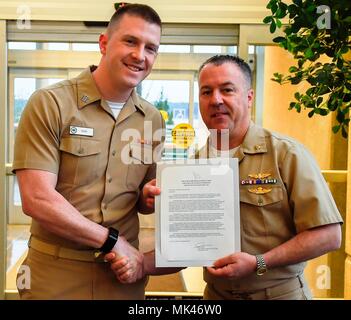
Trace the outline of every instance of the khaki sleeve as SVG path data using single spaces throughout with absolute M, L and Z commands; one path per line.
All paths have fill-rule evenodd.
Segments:
M 58 173 L 60 157 L 59 147 L 60 127 L 60 115 L 59 108 L 53 96 L 47 90 L 37 90 L 30 98 L 22 114 L 16 134 L 14 151 L 13 172 L 19 169 L 35 169 L 48 171 L 56 174 Z
M 281 174 L 288 193 L 289 202 L 296 229 L 298 233 L 311 228 L 324 225 L 343 222 L 342 218 L 337 208 L 328 186 L 321 173 L 320 169 L 312 155 L 302 146 L 297 145 L 290 148 L 287 152 L 281 164 Z

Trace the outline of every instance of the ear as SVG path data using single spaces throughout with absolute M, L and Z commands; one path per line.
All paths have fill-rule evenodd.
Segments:
M 254 96 L 254 92 L 253 89 L 249 89 L 247 93 L 248 105 L 249 108 L 251 108 L 253 103 Z
M 100 34 L 99 39 L 99 45 L 101 54 L 104 55 L 106 54 L 106 49 L 108 41 L 108 37 L 106 33 L 102 33 L 104 34 Z

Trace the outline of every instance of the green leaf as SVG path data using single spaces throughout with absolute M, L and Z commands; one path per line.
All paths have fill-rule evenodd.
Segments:
M 343 123 L 343 122 L 345 118 L 345 116 L 343 112 L 339 111 L 339 109 L 338 109 L 336 118 L 339 123 Z
M 308 114 L 308 117 L 311 118 L 314 114 L 315 113 L 315 109 L 311 110 Z
M 301 77 L 295 76 L 297 77 L 293 77 L 290 79 L 291 83 L 295 85 L 296 84 L 300 83 L 302 79 Z
M 288 13 L 289 12 L 291 17 L 297 14 L 298 10 L 298 7 L 292 4 L 290 5 L 289 5 L 287 9 L 288 9 Z
M 277 1 L 273 1 L 271 5 L 271 9 L 272 13 L 276 13 L 276 12 L 278 8 Z
M 282 24 L 282 22 L 278 19 L 276 19 L 276 24 L 278 28 L 281 28 Z
M 322 116 L 325 116 L 329 114 L 329 110 L 320 108 L 319 110 L 320 112 L 318 113 Z
M 349 50 L 348 46 L 346 45 L 345 45 L 340 49 L 340 53 L 343 54 L 347 53 Z
M 338 59 L 337 62 L 337 67 L 340 69 L 342 69 L 343 65 L 343 59 Z
M 276 24 L 274 20 L 271 22 L 270 28 L 270 32 L 273 33 L 275 32 L 276 28 Z
M 286 10 L 284 11 L 281 7 L 279 8 L 278 8 L 275 14 L 275 17 L 279 19 L 284 18 L 286 15 Z
M 294 109 L 296 104 L 298 103 L 294 102 L 290 102 L 289 106 L 289 110 L 290 110 Z
M 286 38 L 284 37 L 278 36 L 280 37 L 275 37 L 273 40 L 273 42 L 278 43 L 282 42 L 286 40 Z
M 299 70 L 296 66 L 292 66 L 289 68 L 289 72 L 292 73 L 297 72 Z
M 299 92 L 296 92 L 294 95 L 295 98 L 298 102 L 300 100 L 301 96 Z
M 298 63 L 299 68 L 303 68 L 302 67 L 306 60 L 304 59 L 300 59 L 299 58 Z
M 288 26 L 284 29 L 284 32 L 287 36 L 291 34 L 292 32 L 292 28 Z
M 299 7 L 303 6 L 302 5 L 302 0 L 293 0 L 293 3 Z
M 272 16 L 268 16 L 263 19 L 263 23 L 267 24 L 271 22 L 273 19 L 273 17 Z
M 336 125 L 332 127 L 333 134 L 334 132 L 336 134 L 340 129 L 340 125 Z
M 305 52 L 305 56 L 308 60 L 309 59 L 313 58 L 314 54 L 311 48 L 308 48 Z

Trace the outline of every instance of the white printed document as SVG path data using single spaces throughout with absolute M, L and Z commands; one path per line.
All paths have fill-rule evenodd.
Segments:
M 157 197 L 155 205 L 156 213 L 156 267 L 163 267 L 211 266 L 215 260 L 240 250 L 240 208 L 238 170 L 238 158 L 212 158 L 210 159 L 189 160 L 188 164 L 182 164 L 162 162 L 157 164 L 157 186 L 161 188 L 161 195 Z

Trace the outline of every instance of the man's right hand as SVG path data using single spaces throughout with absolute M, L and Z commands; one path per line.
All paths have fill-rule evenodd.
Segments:
M 119 236 L 117 242 L 111 252 L 105 255 L 104 260 L 111 263 L 111 269 L 115 274 L 118 280 L 122 283 L 133 283 L 140 279 L 144 277 L 144 255 L 132 246 L 128 242 L 123 236 Z M 121 262 L 119 264 L 113 263 L 117 260 Z M 121 266 L 123 268 L 121 271 Z

